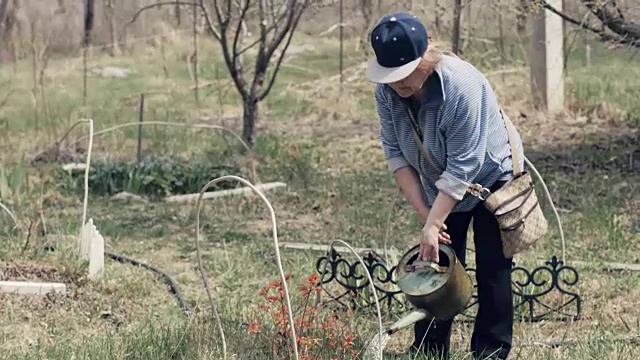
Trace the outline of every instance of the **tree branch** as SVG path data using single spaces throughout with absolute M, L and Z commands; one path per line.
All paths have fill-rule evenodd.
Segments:
M 244 6 L 242 7 L 240 15 L 236 29 L 232 49 L 234 62 L 239 58 L 238 50 L 238 45 L 239 37 L 246 14 L 250 8 L 251 0 L 244 0 L 245 2 Z
M 160 2 L 145 6 L 141 7 L 134 15 L 130 21 L 126 25 L 126 26 L 130 25 L 136 21 L 137 19 L 144 11 L 165 5 L 180 5 L 193 6 L 198 4 L 194 2 L 172 1 L 168 1 L 166 2 Z
M 260 36 L 259 38 L 240 50 L 239 52 L 238 50 L 238 56 L 242 54 L 252 48 L 259 43 L 260 43 L 261 39 Z M 286 14 L 282 14 L 278 20 L 273 22 L 273 24 L 267 28 L 267 34 L 273 31 L 278 29 L 278 25 L 279 21 L 280 20 L 285 17 Z
M 594 0 L 582 0 L 583 5 L 589 9 L 602 23 L 612 31 L 625 39 L 628 39 L 636 43 L 640 42 L 640 23 L 637 23 L 630 20 L 625 20 L 621 10 L 619 8 L 614 1 L 608 1 L 604 2 L 599 6 Z
M 606 33 L 603 29 L 599 29 L 577 20 L 563 13 L 543 0 L 541 3 L 544 8 L 559 16 L 566 21 L 570 23 L 592 32 L 600 37 L 602 41 L 609 41 L 632 46 L 640 48 L 640 25 L 630 22 L 626 22 L 617 6 L 613 6 L 617 9 L 615 16 L 613 10 L 604 11 L 594 5 L 593 1 L 589 0 L 582 0 L 583 3 L 602 23 L 605 26 L 616 34 Z
M 258 0 L 259 31 L 260 31 L 259 39 L 260 39 L 255 65 L 254 78 L 251 86 L 250 93 L 252 100 L 257 99 L 256 90 L 263 84 L 264 76 L 268 67 L 269 59 L 270 59 L 265 51 L 267 47 L 267 38 L 268 30 L 267 32 L 266 8 L 266 4 L 265 0 Z M 275 38 L 271 41 L 275 41 Z
M 206 24 L 209 31 L 214 37 L 217 41 L 221 41 L 222 37 L 219 31 L 214 27 L 212 22 L 211 21 L 209 14 L 203 2 L 203 0 L 198 0 L 198 3 L 203 13 L 203 16 L 205 20 L 205 24 Z
M 273 74 L 270 79 L 267 86 L 264 90 L 259 96 L 259 100 L 262 100 L 267 97 L 273 86 L 275 82 L 278 73 L 287 50 L 292 40 L 294 32 L 293 30 L 289 31 L 289 35 L 280 55 L 275 65 L 275 68 Z M 303 13 L 304 7 L 308 6 L 309 0 L 305 0 L 304 4 L 302 5 L 302 9 L 299 10 L 294 21 L 292 25 L 292 30 L 296 28 Z
M 237 62 L 237 56 L 232 57 L 229 51 L 229 46 L 227 36 L 228 24 L 230 17 L 230 8 L 227 12 L 227 17 L 223 20 L 216 0 L 214 0 L 213 3 L 220 28 L 220 30 L 217 34 L 216 38 L 219 42 L 222 49 L 223 57 L 235 86 L 244 101 L 249 97 L 249 92 L 243 69 L 242 64 Z M 212 32 L 216 32 L 203 0 L 199 0 L 207 26 L 211 29 Z
M 297 0 L 290 0 L 286 11 L 287 17 L 285 25 L 280 31 L 275 33 L 274 38 L 271 43 L 267 50 L 267 59 L 270 59 L 288 32 L 292 32 L 296 27 L 292 26 L 296 17 L 296 10 Z M 302 12 L 308 3 L 308 0 L 304 0 L 304 4 L 301 10 L 297 10 Z

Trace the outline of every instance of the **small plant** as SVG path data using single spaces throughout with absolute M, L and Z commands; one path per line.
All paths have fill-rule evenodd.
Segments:
M 298 349 L 301 360 L 322 359 L 356 359 L 361 350 L 355 333 L 350 326 L 350 321 L 341 321 L 340 317 L 334 312 L 323 313 L 310 303 L 310 299 L 318 294 L 321 290 L 318 284 L 318 274 L 313 274 L 307 278 L 298 290 L 298 308 L 294 313 L 294 321 L 296 328 Z M 274 358 L 289 358 L 293 353 L 290 338 L 289 324 L 284 297 L 284 288 L 282 282 L 275 279 L 259 290 L 261 302 L 258 306 L 261 316 L 249 319 L 248 333 L 252 334 L 260 339 L 269 341 L 271 345 L 271 352 Z M 291 275 L 286 275 L 287 281 L 291 279 Z M 342 318 L 351 319 L 351 314 Z
M 140 162 L 121 160 L 93 160 L 89 178 L 90 193 L 100 195 L 111 195 L 122 192 L 148 196 L 153 198 L 179 194 L 197 193 L 210 179 L 224 175 L 244 173 L 243 169 L 233 166 L 215 164 L 205 159 L 183 159 L 174 157 L 166 158 L 147 158 Z M 57 173 L 58 182 L 63 188 L 76 192 L 82 192 L 84 177 L 84 172 L 69 172 L 60 169 Z M 234 183 L 224 182 L 212 187 L 211 191 L 236 187 Z
M 3 200 L 7 204 L 21 203 L 19 202 L 29 190 L 30 185 L 28 168 L 23 154 L 19 163 L 14 167 L 10 169 L 7 167 L 0 167 L 0 200 Z

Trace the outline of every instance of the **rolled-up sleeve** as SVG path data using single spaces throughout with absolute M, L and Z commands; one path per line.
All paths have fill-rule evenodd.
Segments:
M 377 86 L 375 92 L 375 100 L 380 123 L 380 132 L 379 136 L 383 149 L 385 158 L 390 172 L 394 173 L 398 170 L 409 165 L 402 152 L 399 146 L 392 120 L 391 114 L 386 97 L 383 90 L 382 86 Z
M 487 144 L 487 135 L 485 110 L 484 85 L 480 82 L 466 85 L 454 101 L 454 106 L 445 111 L 443 115 L 443 126 L 445 130 L 447 158 L 445 170 L 435 184 L 438 189 L 459 201 L 463 199 L 469 184 L 474 181 L 484 163 Z

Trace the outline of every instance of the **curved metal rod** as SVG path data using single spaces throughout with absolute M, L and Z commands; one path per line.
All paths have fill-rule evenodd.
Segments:
M 80 227 L 80 231 L 85 224 L 86 220 L 88 204 L 88 192 L 89 186 L 88 181 L 89 177 L 89 173 L 91 162 L 91 158 L 93 146 L 94 130 L 94 123 L 93 119 L 82 119 L 77 121 L 69 128 L 65 134 L 56 144 L 58 146 L 74 128 L 78 125 L 82 123 L 88 124 L 89 128 L 88 144 L 87 155 L 85 163 L 85 169 L 83 191 L 83 210 L 82 219 Z M 81 138 L 86 139 L 87 137 Z M 77 140 L 74 144 L 78 142 Z
M 288 287 L 281 260 L 277 235 L 277 223 L 274 210 L 271 204 L 261 191 L 248 181 L 238 176 L 232 175 L 225 175 L 209 181 L 201 190 L 197 199 L 196 206 L 196 245 L 198 265 L 208 298 L 212 308 L 220 332 L 223 345 L 223 356 L 226 360 L 226 342 L 220 317 L 218 312 L 209 286 L 207 277 L 202 265 L 200 246 L 200 214 L 203 195 L 206 190 L 211 186 L 225 180 L 234 180 L 240 182 L 249 187 L 261 198 L 266 205 L 270 213 L 272 224 L 274 244 L 278 269 L 283 286 L 287 307 L 291 332 L 291 339 L 295 355 L 295 360 L 299 359 L 296 333 Z
M 557 222 L 561 239 L 562 253 L 562 260 L 565 265 L 566 263 L 566 249 L 564 233 L 562 223 L 549 191 L 543 178 L 535 167 L 525 155 L 524 159 L 527 165 L 531 168 L 533 173 L 537 176 L 541 183 L 546 196 L 553 211 Z
M 10 211 L 8 207 L 7 207 L 2 203 L 0 201 L 0 208 L 6 212 L 12 220 L 14 224 L 14 228 L 18 228 L 18 225 L 17 220 L 14 214 Z
M 83 209 L 82 222 L 80 227 L 80 231 L 84 226 L 86 222 L 88 203 L 89 178 L 89 174 L 93 144 L 94 130 L 94 124 L 92 119 L 83 119 L 78 121 L 72 125 L 71 129 L 75 127 L 78 123 L 87 123 L 89 127 L 89 140 L 87 152 L 86 163 L 84 178 L 84 184 L 83 205 Z
M 70 126 L 62 137 L 56 142 L 56 146 L 59 146 L 69 135 L 74 128 L 78 125 L 84 121 L 77 121 L 72 125 Z M 81 141 L 81 140 L 77 141 L 72 144 L 75 144 Z M 81 139 L 84 140 L 84 138 Z
M 334 243 L 340 243 L 346 247 L 355 255 L 358 260 L 362 265 L 364 269 L 369 282 L 370 287 L 372 291 L 374 298 L 378 317 L 379 333 L 379 338 L 382 338 L 384 331 L 382 320 L 380 307 L 376 289 L 372 278 L 363 260 L 353 248 L 349 244 L 342 240 L 334 240 L 331 244 L 329 249 L 329 253 L 333 252 Z M 380 346 L 379 353 L 379 359 L 383 359 L 383 351 L 382 346 Z M 325 264 L 325 270 L 327 265 Z
M 145 121 L 143 122 L 133 122 L 121 124 L 98 131 L 94 133 L 94 136 L 100 136 L 113 131 L 127 127 L 146 125 L 156 125 L 171 126 L 195 128 L 215 130 L 220 130 L 228 133 L 235 137 L 240 142 L 250 155 L 251 159 L 249 168 L 251 179 L 250 180 L 255 183 L 260 183 L 256 173 L 254 160 L 253 162 L 254 153 L 247 143 L 235 132 L 223 126 L 206 124 L 189 124 L 161 121 Z M 69 145 L 74 145 L 83 140 L 87 137 L 81 137 Z

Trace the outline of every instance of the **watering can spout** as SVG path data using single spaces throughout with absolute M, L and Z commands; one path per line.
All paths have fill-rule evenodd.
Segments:
M 429 316 L 428 312 L 422 309 L 417 310 L 412 312 L 408 314 L 399 320 L 389 327 L 386 331 L 387 334 L 391 335 L 402 329 L 412 325 L 419 321 L 423 320 Z

